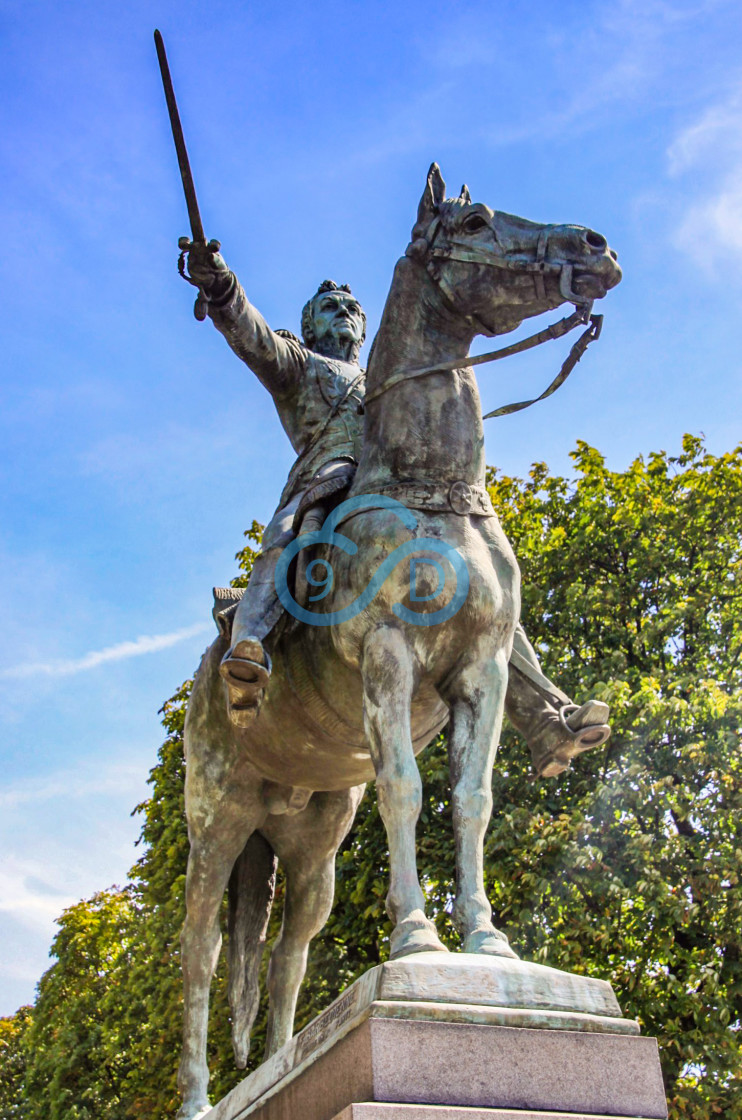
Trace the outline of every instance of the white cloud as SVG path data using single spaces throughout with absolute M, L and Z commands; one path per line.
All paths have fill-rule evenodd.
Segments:
M 23 982 L 24 985 L 33 984 L 35 985 L 39 978 L 39 969 L 30 961 L 25 961 L 11 956 L 10 958 L 0 959 L 0 976 L 6 980 Z
M 114 883 L 122 883 L 136 856 L 135 841 L 142 823 L 131 815 L 132 806 L 147 796 L 146 778 L 151 760 L 143 750 L 139 762 L 126 744 L 110 743 L 104 756 L 85 765 L 63 764 L 53 772 L 7 784 L 0 796 L 0 944 L 0 1014 L 11 1014 L 19 1004 L 32 1001 L 35 983 L 49 965 L 49 945 L 56 933 L 58 918 L 67 907 Z
M 686 177 L 688 195 L 683 212 L 677 220 L 672 239 L 675 247 L 691 256 L 696 263 L 708 271 L 714 271 L 717 264 L 724 262 L 737 263 L 742 245 L 742 90 L 736 89 L 724 100 L 707 108 L 698 118 L 683 129 L 668 147 L 667 154 L 669 175 L 677 179 Z
M 21 805 L 33 805 L 61 798 L 66 802 L 73 798 L 85 798 L 93 795 L 120 794 L 130 791 L 137 791 L 142 787 L 143 773 L 141 764 L 109 766 L 100 772 L 89 772 L 68 770 L 40 778 L 23 781 L 0 791 L 0 809 L 9 810 Z
M 24 925 L 48 933 L 52 924 L 65 908 L 78 901 L 77 896 L 58 890 L 58 870 L 40 862 L 10 857 L 4 860 L 0 868 L 0 913 L 8 914 Z
M 105 663 L 118 661 L 166 649 L 184 640 L 203 633 L 211 627 L 206 621 L 169 633 L 150 636 L 143 636 L 99 650 L 90 652 L 78 658 L 59 659 L 46 662 L 28 663 L 10 667 L 0 671 L 0 678 L 27 678 L 41 675 L 48 676 L 67 676 L 95 668 Z
M 732 173 L 707 198 L 689 207 L 677 227 L 673 239 L 675 246 L 691 255 L 699 265 L 712 269 L 725 258 L 733 258 L 738 261 L 742 243 L 742 165 Z
M 698 119 L 682 130 L 669 147 L 667 152 L 670 174 L 676 176 L 700 166 L 712 173 L 728 167 L 742 155 L 742 91 L 735 91 L 726 101 L 708 108 Z

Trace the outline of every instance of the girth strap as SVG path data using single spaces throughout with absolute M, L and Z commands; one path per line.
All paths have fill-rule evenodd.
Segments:
M 386 507 L 374 507 L 372 500 L 375 495 L 394 499 L 410 509 L 428 512 L 454 513 L 460 516 L 490 517 L 496 516 L 486 486 L 475 484 L 470 484 L 463 480 L 449 482 L 418 480 L 414 481 L 393 482 L 376 487 L 371 491 L 356 491 L 355 495 L 369 493 L 369 504 L 354 512 L 365 512 L 369 509 Z

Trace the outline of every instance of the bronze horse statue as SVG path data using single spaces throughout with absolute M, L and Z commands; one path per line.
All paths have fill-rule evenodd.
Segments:
M 282 929 L 270 955 L 268 1056 L 289 1041 L 310 941 L 325 924 L 333 901 L 335 853 L 350 827 L 366 782 L 375 779 L 390 852 L 389 913 L 394 923 L 391 957 L 444 948 L 427 916 L 416 864 L 415 828 L 421 806 L 421 782 L 415 758 L 447 722 L 457 872 L 453 918 L 465 952 L 515 956 L 505 936 L 493 926 L 483 880 L 483 839 L 492 811 L 491 774 L 500 733 L 511 645 L 520 607 L 518 565 L 486 495 L 483 421 L 476 378 L 466 359 L 473 337 L 511 332 L 523 321 L 571 301 L 584 307 L 617 284 L 622 274 L 604 237 L 581 226 L 536 224 L 472 202 L 465 187 L 458 198 L 446 199 L 442 176 L 432 165 L 407 251 L 397 263 L 368 368 L 363 452 L 350 494 L 313 552 L 334 574 L 322 604 L 328 624 L 286 626 L 274 642 L 272 675 L 259 714 L 248 727 L 236 727 L 228 717 L 225 684 L 218 670 L 229 643 L 221 634 L 206 651 L 194 682 L 186 719 L 186 805 L 190 841 L 182 951 L 185 998 L 180 1120 L 192 1120 L 208 1111 L 206 1050 L 209 990 L 221 945 L 219 910 L 227 886 L 230 899 L 229 957 L 234 1049 L 238 1066 L 245 1067 L 258 999 L 258 977 L 277 859 L 284 869 L 286 889 Z M 361 610 L 348 609 L 396 549 L 404 556 Z M 301 565 L 295 601 L 308 603 Z

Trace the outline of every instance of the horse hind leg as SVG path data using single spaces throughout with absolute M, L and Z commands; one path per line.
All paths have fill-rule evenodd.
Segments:
M 335 859 L 338 848 L 349 831 L 365 787 L 359 786 L 338 792 L 314 793 L 306 808 L 297 814 L 268 817 L 263 830 L 278 857 L 285 877 L 285 898 L 282 928 L 271 954 L 268 976 L 270 1003 L 266 1049 L 266 1059 L 289 1041 L 292 1035 L 298 991 L 306 970 L 309 942 L 325 925 L 333 903 L 335 879 Z
M 500 735 L 508 670 L 505 651 L 501 650 L 493 657 L 483 650 L 480 658 L 471 661 L 448 688 L 446 698 L 450 706 L 449 750 L 456 859 L 456 892 L 452 918 L 463 942 L 463 950 L 517 958 L 505 935 L 494 927 L 491 920 L 491 907 L 484 888 L 483 850 L 484 838 L 492 813 L 491 775 Z
M 210 987 L 221 947 L 220 908 L 232 869 L 252 832 L 263 823 L 264 811 L 255 805 L 252 813 L 245 809 L 245 799 L 232 798 L 230 802 L 219 804 L 218 825 L 202 829 L 190 821 L 191 844 L 186 879 L 186 917 L 181 937 L 181 955 L 184 1001 L 183 1024 L 183 1050 L 177 1078 L 183 1101 L 176 1120 L 191 1120 L 206 1114 L 209 1108 L 208 1095 L 209 1070 L 207 1060 L 207 1037 Z
M 369 634 L 364 644 L 362 671 L 364 691 L 364 718 L 368 743 L 376 773 L 379 810 L 387 833 L 390 861 L 390 887 L 387 897 L 387 912 L 395 924 L 391 939 L 391 958 L 426 951 L 446 951 L 438 937 L 434 924 L 425 916 L 425 901 L 417 874 L 415 830 L 422 803 L 422 784 L 413 748 L 410 727 L 411 702 L 416 682 L 414 656 L 400 630 L 392 626 L 381 626 Z

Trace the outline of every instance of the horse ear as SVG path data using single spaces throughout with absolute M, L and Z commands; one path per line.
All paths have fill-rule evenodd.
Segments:
M 445 197 L 446 187 L 438 165 L 434 162 L 429 169 L 426 186 L 418 208 L 417 226 L 426 226 L 432 219 L 438 205 L 444 201 Z
M 428 184 L 433 194 L 435 204 L 438 205 L 444 201 L 446 194 L 446 185 L 444 181 L 439 167 L 437 163 L 433 162 L 428 173 Z
M 471 203 L 472 199 L 467 185 L 463 184 L 461 189 L 460 196 L 460 200 L 466 203 Z

